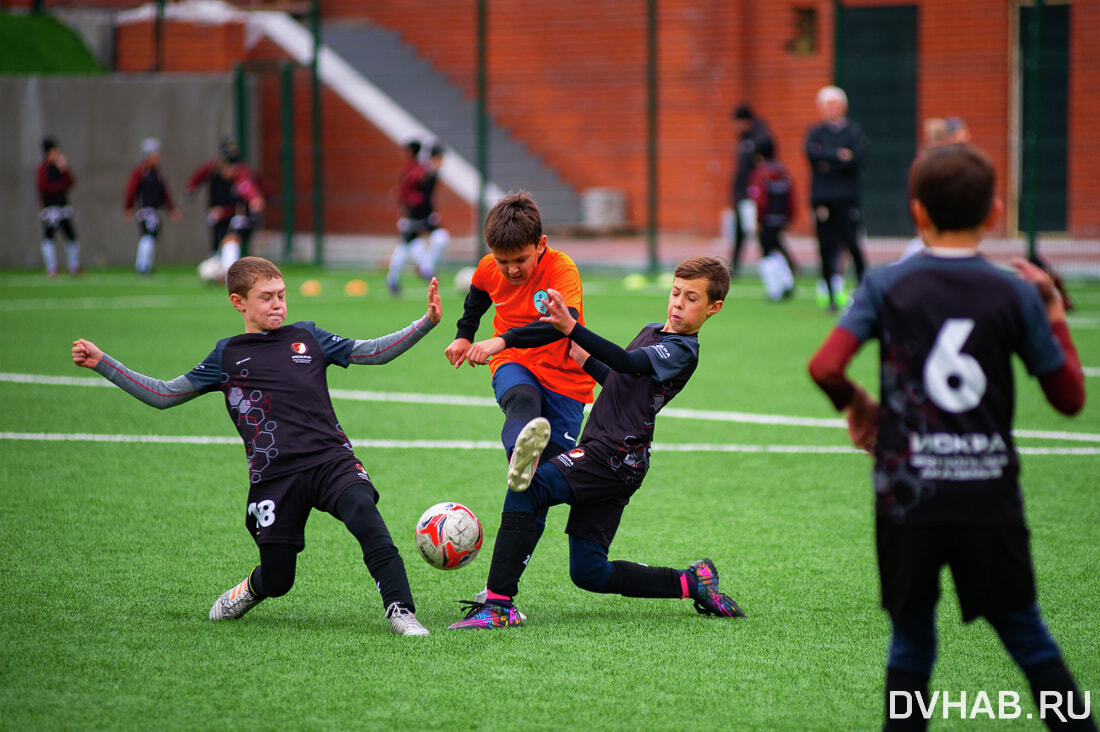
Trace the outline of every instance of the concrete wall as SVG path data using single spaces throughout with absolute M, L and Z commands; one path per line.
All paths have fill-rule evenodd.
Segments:
M 197 262 L 209 254 L 209 236 L 204 220 L 205 189 L 189 201 L 185 195 L 185 183 L 193 170 L 216 154 L 219 139 L 233 131 L 233 84 L 229 74 L 173 74 L 150 77 L 117 74 L 99 77 L 53 76 L 0 77 L 0 109 L 5 110 L 0 150 L 0 267 L 41 268 L 39 204 L 35 182 L 37 168 L 41 161 L 41 138 L 50 134 L 60 142 L 76 181 L 69 194 L 85 267 L 133 265 L 138 235 L 136 224 L 124 220 L 122 202 L 128 176 L 140 159 L 140 141 L 147 137 L 158 137 L 163 145 L 162 164 L 172 194 L 184 215 L 180 224 L 164 223 L 157 253 L 157 263 Z

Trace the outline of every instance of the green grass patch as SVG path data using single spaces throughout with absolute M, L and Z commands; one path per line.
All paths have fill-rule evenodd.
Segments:
M 239 622 L 211 623 L 206 614 L 217 595 L 245 577 L 257 558 L 243 524 L 247 486 L 242 445 L 158 444 L 44 439 L 69 434 L 236 437 L 219 396 L 206 396 L 169 411 L 151 410 L 110 385 L 70 362 L 70 341 L 84 336 L 137 370 L 166 380 L 187 371 L 242 323 L 221 289 L 201 285 L 191 270 L 169 268 L 147 281 L 117 270 L 72 279 L 0 272 L 0 309 L 7 348 L 0 349 L 0 677 L 0 728 L 241 728 L 532 729 L 867 729 L 879 727 L 888 623 L 877 604 L 869 459 L 861 454 L 654 451 L 652 471 L 626 511 L 611 557 L 681 567 L 705 555 L 716 561 L 724 587 L 750 615 L 739 622 L 698 616 L 687 601 L 634 599 L 585 593 L 569 582 L 564 508 L 554 509 L 516 598 L 529 623 L 504 632 L 446 631 L 464 600 L 483 587 L 505 487 L 502 449 L 356 449 L 383 496 L 379 507 L 403 555 L 428 638 L 392 637 L 355 541 L 334 518 L 316 511 L 308 524 L 294 588 L 287 596 L 265 602 Z M 805 363 L 836 321 L 812 302 L 810 282 L 792 303 L 767 304 L 757 283 L 736 283 L 725 309 L 702 330 L 701 367 L 671 408 L 836 419 L 805 373 Z M 1021 459 L 1042 609 L 1081 686 L 1100 699 L 1100 596 L 1094 576 L 1100 561 L 1100 514 L 1094 497 L 1100 455 L 1026 455 Z M 290 321 L 311 320 L 341 335 L 367 339 L 400 328 L 424 312 L 424 298 L 411 278 L 399 299 L 389 296 L 380 273 L 287 267 Z M 452 337 L 463 299 L 444 280 L 444 323 L 390 366 L 328 370 L 332 390 L 492 397 L 487 369 L 451 369 L 441 353 Z M 501 416 L 496 406 L 451 406 L 337 398 L 335 410 L 352 440 L 498 440 Z M 962 625 L 947 576 L 933 689 L 1020 693 L 1024 715 L 1033 711 L 1025 681 L 985 624 Z M 482 554 L 471 566 L 451 573 L 431 569 L 416 554 L 411 530 L 422 510 L 439 500 L 461 500 L 480 516 L 487 536 Z M 655 433 L 659 444 L 845 446 L 845 430 L 661 416 Z M 592 329 L 625 344 L 644 323 L 664 318 L 664 290 L 622 291 L 617 276 L 586 273 L 586 318 Z M 1021 368 L 1017 428 L 1099 434 L 1100 412 L 1093 403 L 1074 421 L 1056 415 Z M 1086 366 L 1100 367 L 1100 284 L 1082 284 L 1073 332 Z M 876 348 L 870 347 L 852 365 L 856 377 L 877 388 Z M 87 379 L 73 384 L 13 382 L 9 374 Z M 1020 446 L 1096 446 L 1096 442 L 1028 438 Z M 354 276 L 369 281 L 367 297 L 347 297 L 342 286 Z M 308 278 L 322 282 L 321 295 L 304 298 L 297 289 Z M 997 729 L 1032 729 L 1035 721 L 997 721 Z

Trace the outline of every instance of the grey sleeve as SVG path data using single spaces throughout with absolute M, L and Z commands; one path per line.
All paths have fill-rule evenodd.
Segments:
M 112 383 L 144 403 L 159 409 L 164 409 L 181 404 L 194 398 L 201 393 L 185 374 L 166 382 L 146 376 L 130 369 L 114 358 L 104 353 L 94 370 Z
M 426 335 L 436 325 L 425 315 L 402 329 L 378 338 L 367 340 L 355 340 L 349 356 L 349 363 L 361 365 L 377 365 L 387 363 L 408 350 Z

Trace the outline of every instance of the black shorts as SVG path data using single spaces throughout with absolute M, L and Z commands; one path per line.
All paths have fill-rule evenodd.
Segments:
M 379 497 L 366 471 L 354 456 L 325 463 L 283 476 L 251 484 L 246 511 L 246 526 L 257 545 L 274 543 L 294 545 L 300 551 L 304 546 L 304 528 L 311 510 L 316 508 L 332 514 L 339 496 L 353 483 L 364 482 L 369 486 L 377 503 Z
M 565 532 L 571 536 L 592 541 L 604 547 L 610 547 L 619 526 L 624 510 L 637 487 L 628 485 L 610 475 L 610 469 L 585 454 L 585 446 L 581 445 L 554 458 L 551 464 L 559 470 L 572 491 L 573 498 Z
M 876 540 L 883 608 L 897 617 L 912 609 L 935 605 L 940 595 L 940 570 L 946 564 L 951 570 L 964 622 L 1006 610 L 1020 610 L 1028 607 L 1036 601 L 1034 574 L 1030 555 L 1029 532 L 1025 525 L 982 525 L 965 523 L 920 525 L 898 524 L 888 519 L 879 518 L 876 523 Z

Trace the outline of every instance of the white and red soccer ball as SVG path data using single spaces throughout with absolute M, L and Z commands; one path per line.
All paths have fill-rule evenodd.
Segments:
M 481 525 L 475 514 L 464 505 L 452 502 L 444 502 L 432 506 L 425 511 L 417 522 L 414 538 L 418 550 L 427 563 L 436 568 L 448 570 L 462 567 L 473 561 L 482 546 L 483 534 Z

